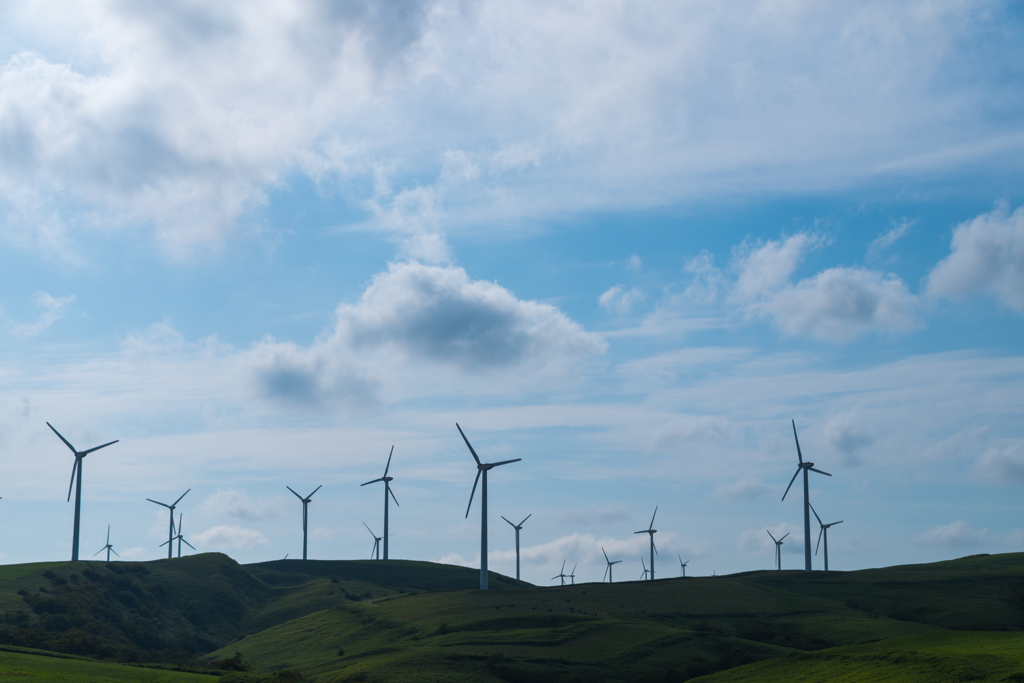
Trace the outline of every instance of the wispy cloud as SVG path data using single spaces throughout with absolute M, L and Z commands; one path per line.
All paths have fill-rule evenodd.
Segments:
M 76 297 L 73 295 L 61 298 L 56 298 L 45 292 L 37 292 L 33 298 L 33 303 L 44 310 L 38 319 L 31 323 L 20 323 L 13 326 L 11 333 L 16 336 L 27 337 L 39 335 L 46 330 L 63 315 L 64 311 L 74 302 Z
M 968 522 L 959 520 L 946 525 L 935 526 L 917 537 L 917 541 L 922 544 L 944 546 L 954 548 L 961 548 L 976 547 L 987 539 L 988 529 L 974 530 Z

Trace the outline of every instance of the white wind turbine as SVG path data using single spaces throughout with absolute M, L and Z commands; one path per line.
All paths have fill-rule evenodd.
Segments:
M 603 547 L 602 548 L 602 552 L 605 557 L 607 565 L 605 575 L 608 579 L 608 583 L 612 583 L 612 568 L 614 564 L 623 562 L 621 560 L 617 561 L 610 561 Z M 604 576 L 602 580 L 604 580 Z
M 384 509 L 384 525 L 383 550 L 384 560 L 389 560 L 389 502 L 388 498 L 389 494 L 398 507 L 399 503 L 390 489 L 390 482 L 394 479 L 388 475 L 391 459 L 393 454 L 394 446 L 392 446 L 387 463 L 384 475 L 380 478 L 361 484 L 363 486 L 381 481 L 385 483 L 385 491 L 384 498 L 385 502 Z
M 798 467 L 782 498 L 783 502 L 797 476 L 803 471 L 804 503 L 804 519 L 805 571 L 810 572 L 812 568 L 810 536 L 810 513 L 808 471 L 812 471 L 832 477 L 832 475 L 813 467 L 814 463 L 803 461 L 795 425 L 795 420 L 791 420 L 799 459 Z
M 653 530 L 653 522 L 657 514 L 658 507 L 656 506 L 649 528 L 645 530 L 636 531 L 635 534 L 646 533 L 650 534 L 650 556 L 651 566 L 649 571 L 650 575 L 650 580 L 654 581 L 654 556 L 657 551 L 653 538 L 657 530 Z

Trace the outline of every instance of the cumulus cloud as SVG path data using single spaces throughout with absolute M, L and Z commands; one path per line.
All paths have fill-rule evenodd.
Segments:
M 62 316 L 64 311 L 76 299 L 74 295 L 57 299 L 45 292 L 37 292 L 33 298 L 34 304 L 44 310 L 35 322 L 18 324 L 12 328 L 12 335 L 26 337 L 40 334 L 47 329 Z
M 611 287 L 599 296 L 598 300 L 599 304 L 606 310 L 613 313 L 624 314 L 629 313 L 635 304 L 643 301 L 646 297 L 645 293 L 641 289 L 637 287 L 627 290 L 621 285 L 616 285 Z
M 604 351 L 607 343 L 585 330 L 551 305 L 521 300 L 498 284 L 470 279 L 462 268 L 430 266 L 414 262 L 390 263 L 388 270 L 375 276 L 357 304 L 340 304 L 336 311 L 336 324 L 332 332 L 307 347 L 266 339 L 248 353 L 264 392 L 271 396 L 302 404 L 313 404 L 341 397 L 363 403 L 375 397 L 383 366 L 412 361 L 429 361 L 464 373 L 508 369 L 531 372 L 563 374 Z
M 1024 481 L 1024 442 L 1017 441 L 1011 444 L 987 449 L 976 462 L 974 468 L 975 474 L 983 478 L 995 481 Z
M 946 525 L 937 526 L 925 532 L 917 537 L 917 542 L 926 545 L 933 545 L 957 548 L 964 548 L 977 546 L 987 539 L 988 529 L 982 529 L 978 531 L 973 530 L 968 522 L 959 520 Z
M 789 281 L 805 252 L 822 244 L 821 237 L 801 233 L 780 241 L 771 240 L 755 245 L 743 244 L 734 255 L 734 267 L 738 273 L 731 299 L 745 308 L 748 316 L 769 316 L 784 333 L 841 343 L 870 332 L 907 333 L 921 326 L 915 311 L 917 302 L 899 276 L 862 268 L 840 267 L 830 268 L 795 283 Z
M 843 464 L 851 466 L 861 464 L 860 452 L 875 440 L 859 411 L 852 411 L 832 416 L 826 423 L 824 429 L 824 435 L 831 445 L 841 454 Z
M 265 535 L 258 531 L 237 525 L 217 525 L 198 534 L 195 538 L 195 543 L 203 547 L 214 549 L 250 549 L 258 545 L 269 545 L 269 541 Z
M 718 500 L 727 501 L 740 501 L 751 500 L 758 497 L 770 488 L 758 479 L 750 478 L 742 478 L 737 481 L 722 485 L 718 487 L 711 493 L 711 497 Z
M 927 277 L 927 292 L 931 295 L 959 299 L 975 294 L 988 294 L 994 296 L 1005 305 L 1018 312 L 1024 312 L 1024 206 L 1011 213 L 1005 205 L 961 224 L 954 230 L 950 255 L 938 263 Z
M 271 498 L 253 499 L 246 492 L 229 488 L 225 489 L 218 488 L 215 492 L 208 495 L 197 507 L 197 512 L 204 517 L 213 516 L 226 516 L 251 521 L 281 518 L 282 497 L 276 496 Z

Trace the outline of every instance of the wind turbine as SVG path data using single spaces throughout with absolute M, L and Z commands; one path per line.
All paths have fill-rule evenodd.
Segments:
M 172 551 L 173 547 L 171 544 L 175 534 L 175 527 L 173 519 L 173 513 L 177 504 L 185 497 L 190 490 L 189 489 L 179 497 L 174 503 L 169 505 L 152 499 L 146 499 L 149 501 L 165 507 L 169 509 L 170 516 L 169 531 L 169 538 L 167 543 L 168 547 L 168 559 L 172 559 Z M 162 547 L 165 544 L 161 544 Z
M 502 516 L 502 518 L 514 528 L 515 532 L 516 558 L 516 579 L 520 580 L 520 550 L 519 533 L 523 525 L 532 514 L 532 513 L 522 520 L 518 526 Z
M 613 565 L 617 563 L 621 563 L 623 561 L 610 561 L 605 551 L 602 546 L 602 552 L 604 555 L 606 560 L 607 566 L 605 574 L 607 576 L 609 583 L 612 583 L 612 569 Z
M 812 571 L 810 535 L 810 511 L 808 479 L 808 470 L 832 477 L 829 473 L 813 468 L 814 462 L 803 462 L 795 425 L 795 420 L 792 420 L 793 431 L 797 449 L 799 462 L 798 467 L 782 498 L 783 502 L 797 476 L 803 470 L 804 502 L 804 521 L 805 571 L 809 572 Z
M 286 487 L 302 502 L 303 510 L 303 560 L 307 560 L 307 532 L 308 512 L 307 507 L 311 500 L 311 498 L 323 485 L 318 486 L 314 491 L 304 498 L 286 485 Z
M 83 451 L 77 451 L 48 421 L 47 424 L 51 429 L 75 455 L 75 462 L 73 466 L 71 481 L 69 488 L 68 501 L 70 501 L 71 488 L 77 482 L 73 533 L 72 556 L 72 561 L 77 561 L 79 557 L 79 543 L 81 496 L 82 462 L 85 456 L 93 452 L 118 442 L 117 440 Z
M 494 467 L 519 461 L 521 458 L 512 459 L 495 463 L 482 463 L 459 425 L 455 424 L 477 464 L 478 472 L 475 480 L 466 514 L 467 519 L 477 485 L 483 475 L 481 506 L 481 564 L 480 587 L 484 591 L 488 588 L 487 551 L 487 472 Z
M 110 553 L 112 552 L 119 557 L 121 557 L 113 549 L 110 543 L 110 526 L 108 523 L 108 529 L 107 536 L 106 545 L 94 554 L 93 558 L 94 557 L 105 550 L 107 551 L 107 557 L 106 561 L 110 563 Z
M 789 533 L 783 535 L 780 539 L 776 540 L 770 531 L 766 530 L 766 531 L 775 543 L 776 547 L 775 556 L 777 567 L 778 570 L 781 570 L 781 546 L 783 543 L 783 539 L 789 535 Z
M 685 571 L 687 564 L 688 566 L 688 561 L 684 562 L 681 560 L 681 556 L 676 555 L 680 558 L 679 559 L 681 568 L 681 576 L 685 578 Z
M 571 578 L 571 584 L 574 585 L 574 580 L 575 576 L 574 572 L 577 565 L 575 563 L 574 566 L 572 570 L 568 576 Z
M 389 503 L 388 498 L 389 494 L 398 506 L 398 500 L 390 490 L 389 484 L 393 477 L 389 477 L 388 473 L 394 446 L 392 446 L 387 463 L 384 475 L 380 478 L 361 484 L 363 486 L 382 481 L 385 483 L 384 527 L 383 546 L 384 560 L 387 560 L 389 556 L 388 552 L 389 522 Z
M 643 567 L 643 572 L 641 578 L 641 580 L 647 580 L 647 578 L 650 572 L 649 571 L 646 566 L 646 565 L 642 556 L 640 556 L 641 558 L 642 563 Z
M 647 530 L 636 531 L 635 534 L 644 533 L 648 533 L 650 536 L 650 558 L 651 562 L 650 575 L 650 580 L 654 581 L 654 556 L 657 551 L 653 538 L 657 530 L 653 530 L 653 522 L 657 512 L 657 505 L 651 521 L 651 522 Z
M 563 564 L 560 570 L 559 574 L 555 575 L 552 579 L 553 580 L 557 578 L 561 580 L 561 585 L 564 586 L 565 584 L 564 580 L 568 575 L 565 574 L 564 571 L 565 560 L 563 560 Z
M 181 544 L 184 543 L 194 550 L 197 550 L 186 540 L 184 540 L 181 530 L 182 513 L 179 513 L 179 521 L 175 535 L 168 541 L 161 544 L 161 548 L 164 545 L 168 545 L 173 549 L 173 541 L 178 540 L 178 553 L 177 557 L 181 558 Z
M 380 559 L 380 552 L 379 552 L 381 537 L 377 537 L 368 526 L 365 522 L 363 522 L 368 531 L 370 532 L 374 539 L 375 543 L 373 549 L 371 553 L 370 559 Z M 376 558 L 374 557 L 376 554 Z
M 822 523 L 821 519 L 811 505 L 811 509 L 820 525 L 821 529 L 820 529 L 818 541 L 815 550 L 815 555 L 816 555 L 821 544 L 822 537 L 824 537 L 824 571 L 829 572 L 828 563 L 827 536 L 827 529 L 833 526 L 844 522 L 842 520 L 833 523 L 827 524 Z

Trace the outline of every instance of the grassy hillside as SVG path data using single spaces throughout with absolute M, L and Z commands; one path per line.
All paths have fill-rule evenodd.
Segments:
M 255 633 L 208 656 L 210 660 L 237 653 L 264 673 L 294 667 L 319 682 L 358 680 L 403 681 L 675 681 L 720 671 L 712 680 L 831 680 L 840 671 L 850 671 L 846 680 L 898 680 L 901 672 L 932 680 L 984 680 L 1024 674 L 1019 660 L 1001 655 L 1021 643 L 1019 633 L 1000 633 L 1003 650 L 992 644 L 991 631 L 1017 631 L 1024 623 L 1024 554 L 965 558 L 951 562 L 845 573 L 755 572 L 730 576 L 482 592 L 472 590 L 396 595 L 321 610 Z M 956 633 L 952 630 L 985 630 L 984 634 Z
M 215 676 L 94 661 L 67 655 L 57 656 L 38 653 L 0 650 L 0 678 L 25 678 L 40 682 L 56 682 L 79 683 L 84 680 L 93 683 L 216 683 L 219 679 Z

